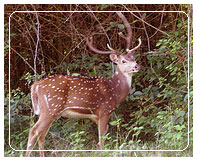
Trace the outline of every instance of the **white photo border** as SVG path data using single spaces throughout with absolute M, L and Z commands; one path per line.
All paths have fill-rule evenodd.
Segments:
M 172 151 L 174 152 L 183 151 L 187 149 L 189 145 L 189 137 L 190 123 L 189 118 L 190 120 L 189 113 L 189 106 L 190 102 L 189 97 L 190 97 L 189 92 L 189 60 L 190 42 L 189 44 L 190 38 L 190 19 L 189 15 L 188 15 L 183 11 L 14 11 L 14 12 L 10 14 L 9 19 L 9 146 L 10 146 L 12 150 L 17 151 L 43 151 L 64 152 L 74 151 L 75 152 L 91 152 L 89 151 L 95 152 L 104 151 L 121 152 L 131 152 L 141 151 L 139 152 L 154 151 L 156 152 L 161 151 Z M 177 150 L 165 150 L 167 149 L 161 150 L 163 149 L 159 150 L 55 150 L 57 149 L 52 150 L 48 149 L 50 150 L 17 150 L 12 147 L 10 143 L 11 142 L 10 140 L 11 136 L 10 129 L 11 129 L 10 122 L 11 117 L 10 116 L 10 99 L 11 95 L 10 86 L 10 53 L 11 49 L 10 42 L 10 32 L 11 34 L 10 27 L 11 23 L 10 25 L 12 15 L 16 13 L 37 13 L 35 12 L 39 13 L 48 12 L 55 12 L 53 13 L 62 12 L 71 12 L 69 13 L 76 12 L 107 12 L 121 12 L 126 13 L 131 12 L 135 13 L 140 12 L 154 12 L 158 13 L 163 12 L 168 13 L 173 12 L 184 13 L 188 18 L 188 76 L 187 74 L 188 78 L 188 122 L 188 142 L 187 146 L 183 149 Z

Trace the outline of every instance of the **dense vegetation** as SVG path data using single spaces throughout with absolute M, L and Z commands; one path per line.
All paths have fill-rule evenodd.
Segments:
M 117 108 L 110 120 L 110 127 L 108 133 L 105 137 L 106 142 L 105 146 L 105 150 L 154 150 L 145 152 L 141 151 L 129 152 L 130 151 L 112 152 L 108 151 L 102 152 L 60 152 L 52 151 L 46 152 L 46 156 L 193 156 L 193 55 L 192 50 L 193 42 L 192 29 L 192 5 L 5 5 L 5 75 L 5 156 L 23 156 L 25 152 L 21 151 L 15 151 L 9 147 L 9 122 L 10 124 L 10 143 L 13 148 L 17 150 L 25 150 L 27 142 L 29 129 L 32 124 L 37 118 L 33 116 L 31 109 L 30 86 L 34 81 L 46 76 L 56 74 L 110 77 L 113 73 L 113 68 L 108 56 L 104 55 L 98 55 L 91 52 L 86 45 L 85 40 L 87 36 L 94 35 L 95 46 L 100 49 L 105 50 L 108 42 L 114 48 L 120 50 L 124 49 L 125 43 L 117 34 L 121 31 L 125 32 L 125 28 L 121 21 L 114 12 L 103 12 L 107 11 L 162 11 L 160 12 L 140 12 L 124 13 L 131 25 L 133 33 L 132 46 L 137 45 L 137 40 L 140 36 L 142 40 L 142 45 L 135 54 L 137 61 L 142 67 L 140 71 L 134 75 L 132 85 L 129 96 Z M 88 119 L 69 119 L 61 117 L 54 122 L 46 138 L 45 149 L 64 150 L 97 149 L 98 136 L 96 125 Z M 15 11 L 104 11 L 102 12 L 14 12 Z M 9 104 L 9 68 L 10 72 L 10 107 Z M 10 45 L 9 42 L 9 16 L 10 18 Z M 186 13 L 180 12 L 161 12 L 164 11 L 183 11 Z M 10 67 L 9 64 L 9 44 L 10 46 Z M 155 150 L 173 150 L 171 151 L 153 151 Z M 33 155 L 37 157 L 39 153 L 34 152 Z M 184 150 L 182 151 L 172 151 L 174 150 Z

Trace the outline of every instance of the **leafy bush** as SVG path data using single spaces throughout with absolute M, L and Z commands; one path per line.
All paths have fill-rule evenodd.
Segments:
M 123 102 L 118 110 L 118 113 L 124 113 L 124 109 L 128 110 L 128 106 L 133 111 L 129 113 L 130 118 L 125 121 L 121 118 L 122 122 L 121 127 L 126 129 L 129 133 L 123 138 L 127 138 L 130 134 L 130 141 L 123 143 L 120 147 L 121 149 L 124 143 L 125 149 L 133 149 L 133 145 L 142 143 L 148 146 L 147 148 L 155 149 L 168 149 L 181 150 L 187 147 L 188 143 L 188 122 L 193 114 L 192 111 L 193 85 L 192 83 L 193 79 L 193 74 L 192 70 L 193 64 L 192 57 L 189 56 L 187 52 L 187 37 L 184 35 L 187 31 L 187 21 L 182 21 L 177 19 L 177 32 L 168 32 L 169 36 L 163 38 L 159 40 L 156 46 L 159 46 L 158 54 L 151 53 L 153 54 L 147 56 L 147 65 L 142 67 L 142 72 L 137 73 L 134 77 L 134 81 L 131 88 L 130 93 L 125 102 Z M 148 147 L 151 145 L 145 144 L 151 140 L 154 142 L 154 147 Z M 144 149 L 144 146 L 136 146 L 140 149 Z M 190 96 L 190 104 L 188 104 L 188 96 Z M 188 80 L 190 85 L 188 94 Z M 164 48 L 166 52 L 159 52 L 163 50 Z M 190 70 L 189 79 L 187 75 Z M 133 144 L 129 147 L 129 142 Z M 188 61 L 189 63 L 189 70 L 188 67 Z M 152 138 L 156 138 L 153 141 Z M 121 126 L 117 124 L 116 126 Z M 192 128 L 190 132 L 192 132 Z
M 91 56 L 83 54 L 79 54 L 81 55 L 77 55 L 75 59 L 67 65 L 66 62 L 64 62 L 61 64 L 55 67 L 54 69 L 63 69 L 67 74 L 68 75 L 76 75 L 76 74 L 85 76 L 89 76 L 89 77 L 93 76 L 97 76 L 110 77 L 112 74 L 112 70 L 111 72 L 112 66 L 112 64 L 110 63 L 104 62 L 100 62 L 102 61 L 98 54 L 95 54 Z M 72 73 L 70 72 L 71 70 L 72 72 Z
M 9 126 L 10 128 L 10 146 L 15 149 L 17 150 L 24 149 L 25 146 L 26 148 L 27 140 L 29 138 L 27 138 L 29 131 L 29 118 L 30 120 L 29 113 L 30 113 L 29 109 L 31 109 L 31 105 L 30 94 L 26 95 L 22 92 L 20 88 L 11 91 L 10 104 L 10 112 L 8 107 L 9 103 L 9 97 L 8 93 L 6 94 L 5 99 L 4 105 L 5 107 L 5 119 L 4 117 L 5 123 L 5 138 L 7 138 L 4 143 L 7 148 L 6 151 L 7 154 L 12 153 L 12 149 L 9 148 L 11 147 L 7 147 L 9 144 L 9 139 L 8 141 L 9 135 Z M 9 117 L 10 119 L 10 126 L 9 123 Z

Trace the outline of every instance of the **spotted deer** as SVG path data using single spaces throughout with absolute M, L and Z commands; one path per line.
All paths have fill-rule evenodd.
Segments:
M 108 122 L 110 117 L 116 106 L 124 100 L 128 94 L 131 86 L 132 77 L 133 73 L 138 72 L 141 66 L 137 64 L 135 60 L 134 55 L 135 50 L 139 48 L 141 44 L 141 40 L 139 38 L 139 44 L 135 47 L 133 49 L 129 49 L 132 35 L 132 31 L 129 23 L 125 17 L 121 12 L 117 12 L 117 14 L 121 19 L 126 27 L 127 37 L 121 33 L 119 34 L 122 38 L 126 40 L 126 55 L 120 52 L 115 50 L 108 45 L 109 51 L 103 51 L 96 49 L 93 45 L 93 38 L 87 38 L 87 44 L 90 49 L 94 52 L 100 54 L 110 54 L 110 58 L 113 63 L 117 64 L 116 70 L 112 77 L 108 79 L 99 77 L 86 77 L 74 76 L 56 75 L 47 77 L 39 81 L 34 82 L 31 88 L 31 93 L 32 105 L 34 113 L 39 116 L 39 118 L 35 125 L 30 129 L 28 142 L 26 156 L 30 156 L 32 150 L 37 139 L 40 152 L 40 156 L 44 156 L 44 143 L 45 137 L 52 123 L 60 116 L 71 118 L 88 118 L 97 124 L 98 128 L 99 143 L 98 144 L 100 149 L 103 149 L 104 143 L 103 136 L 107 133 L 108 129 Z

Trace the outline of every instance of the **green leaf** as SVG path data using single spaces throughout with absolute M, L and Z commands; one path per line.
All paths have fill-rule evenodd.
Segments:
M 158 42 L 156 45 L 156 47 L 160 46 L 161 44 L 161 42 Z
M 70 72 L 67 68 L 67 75 L 70 75 Z
M 105 31 L 107 31 L 111 29 L 111 26 L 110 26 L 106 28 Z
M 124 147 L 125 147 L 126 143 L 124 143 L 118 148 L 121 149 Z
M 133 94 L 139 96 L 143 95 L 144 94 L 140 91 L 137 91 Z
M 108 7 L 110 5 L 106 4 L 102 4 L 100 9 L 102 10 Z
M 179 131 L 180 131 L 185 128 L 185 125 L 179 126 L 181 125 L 177 125 L 173 127 L 177 128 L 175 129 Z
M 175 135 L 177 140 L 181 139 L 182 135 L 182 133 L 179 133 Z
M 137 136 L 140 134 L 140 131 L 138 131 L 132 135 L 134 136 L 132 137 Z
M 183 117 L 185 115 L 185 111 L 178 111 L 178 117 Z
M 82 131 L 78 133 L 81 135 L 82 135 L 86 132 L 84 131 Z
M 145 18 L 146 17 L 146 13 L 145 12 L 142 16 L 142 18 Z
M 130 140 L 129 143 L 129 145 L 133 145 L 134 141 L 132 140 Z
M 115 22 L 110 22 L 110 26 L 113 27 L 118 23 Z
M 135 87 L 133 88 L 131 88 L 129 92 L 131 94 L 133 94 L 135 91 L 136 90 Z
M 80 74 L 78 73 L 72 73 L 72 76 L 80 76 Z
M 124 29 L 126 27 L 122 24 L 118 24 L 118 28 L 120 29 Z
M 115 126 L 117 125 L 117 121 L 115 120 L 116 121 L 112 121 L 111 120 L 110 125 Z

